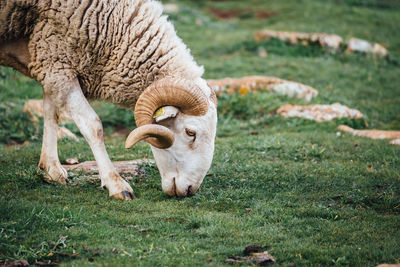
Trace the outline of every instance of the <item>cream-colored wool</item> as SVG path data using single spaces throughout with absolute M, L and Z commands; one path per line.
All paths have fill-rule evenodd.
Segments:
M 30 76 L 40 82 L 48 75 L 56 76 L 57 71 L 70 75 L 77 76 L 85 96 L 91 99 L 100 99 L 127 107 L 132 109 L 142 91 L 155 80 L 168 76 L 174 76 L 191 80 L 201 77 L 203 69 L 196 64 L 187 48 L 176 34 L 172 24 L 167 21 L 167 17 L 162 15 L 162 7 L 160 3 L 150 0 L 24 0 L 0 1 L 0 44 L 17 39 L 25 39 L 29 48 L 30 58 L 28 66 Z M 11 65 L 5 63 L 0 60 L 0 64 Z
M 192 195 L 199 187 L 210 167 L 213 155 L 217 120 L 216 98 L 204 79 L 202 79 L 203 69 L 195 63 L 189 51 L 176 34 L 172 25 L 162 13 L 161 3 L 151 0 L 0 0 L 0 64 L 12 67 L 42 83 L 44 95 L 43 107 L 44 119 L 44 132 L 39 167 L 45 171 L 47 179 L 64 183 L 68 182 L 68 174 L 59 161 L 57 149 L 57 134 L 59 113 L 63 111 L 71 117 L 90 146 L 97 163 L 102 186 L 108 189 L 110 196 L 121 199 L 132 199 L 134 195 L 131 186 L 119 176 L 107 154 L 103 138 L 103 128 L 100 120 L 86 98 L 103 100 L 124 106 L 133 110 L 136 102 L 148 105 L 153 100 L 176 111 L 174 118 L 166 116 L 164 120 L 158 120 L 156 125 L 144 125 L 135 129 L 134 140 L 145 140 L 151 144 L 156 163 L 160 170 L 163 190 L 170 195 L 185 196 Z M 195 112 L 199 100 L 208 109 L 201 113 Z M 166 93 L 153 94 L 158 90 L 163 90 L 168 87 L 168 99 L 161 99 Z M 184 102 L 182 95 L 191 96 L 183 106 L 177 105 Z M 189 107 L 190 112 L 185 113 L 185 105 Z M 175 86 L 177 81 L 181 81 L 182 86 Z M 140 112 L 137 112 L 135 118 L 140 119 Z

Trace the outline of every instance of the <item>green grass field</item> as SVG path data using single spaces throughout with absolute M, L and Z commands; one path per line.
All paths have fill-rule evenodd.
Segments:
M 8 68 L 0 68 L 0 259 L 37 261 L 69 266 L 204 266 L 230 265 L 224 261 L 231 256 L 243 256 L 243 249 L 248 245 L 268 246 L 268 252 L 275 257 L 277 266 L 375 266 L 380 263 L 400 263 L 400 147 L 389 145 L 387 140 L 371 140 L 346 134 L 336 136 L 336 125 L 346 124 L 356 128 L 400 129 L 400 3 L 396 0 L 312 0 L 176 1 L 180 8 L 179 13 L 170 15 L 179 35 L 190 48 L 197 61 L 206 67 L 205 78 L 241 77 L 248 75 L 268 75 L 301 82 L 318 89 L 320 94 L 311 103 L 329 104 L 338 102 L 361 111 L 365 116 L 364 120 L 339 120 L 321 123 L 299 119 L 284 119 L 276 115 L 276 109 L 285 103 L 304 104 L 303 101 L 269 93 L 223 96 L 219 98 L 219 121 L 213 165 L 196 196 L 184 199 L 167 197 L 161 190 L 160 176 L 155 165 L 141 166 L 143 175 L 134 177 L 130 182 L 138 198 L 128 202 L 111 199 L 95 177 L 83 173 L 70 173 L 71 183 L 66 186 L 46 183 L 41 172 L 37 170 L 41 146 L 42 125 L 34 126 L 22 111 L 24 100 L 43 97 L 39 84 Z M 338 34 L 345 38 L 356 37 L 383 44 L 390 51 L 387 59 L 362 54 L 332 53 L 315 46 L 306 47 L 289 45 L 278 41 L 255 43 L 252 38 L 254 32 L 265 28 L 286 31 L 323 32 Z M 128 151 L 123 148 L 124 138 L 109 136 L 117 127 L 135 128 L 132 113 L 108 104 L 95 102 L 94 106 L 102 120 L 107 133 L 106 144 L 111 159 L 115 161 L 152 157 L 149 145 L 141 144 Z M 64 139 L 59 141 L 59 153 L 62 163 L 69 157 L 78 157 L 80 161 L 95 160 L 87 144 L 81 136 L 79 142 Z M 217 19 L 209 10 L 246 10 L 238 17 L 230 19 Z M 264 11 L 273 15 L 264 19 L 257 19 L 255 11 Z M 259 49 L 267 50 L 267 57 L 258 57 Z M 67 125 L 73 132 L 78 133 L 76 126 Z M 251 261 L 241 265 L 253 265 Z

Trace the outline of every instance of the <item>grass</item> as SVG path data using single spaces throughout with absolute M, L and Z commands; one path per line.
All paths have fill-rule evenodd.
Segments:
M 245 246 L 255 244 L 269 247 L 268 251 L 276 258 L 276 265 L 314 266 L 319 265 L 374 266 L 380 263 L 400 263 L 400 147 L 390 145 L 384 140 L 372 140 L 336 133 L 336 125 L 347 124 L 356 128 L 375 128 L 400 130 L 400 72 L 399 67 L 400 37 L 397 33 L 400 25 L 400 6 L 395 0 L 259 1 L 183 1 L 173 1 L 181 6 L 180 13 L 170 16 L 179 34 L 191 49 L 197 61 L 205 66 L 207 78 L 238 77 L 249 75 L 269 75 L 301 82 L 319 89 L 319 96 L 311 102 L 327 104 L 338 102 L 360 110 L 365 116 L 364 120 L 342 120 L 320 123 L 295 118 L 283 119 L 276 115 L 276 109 L 286 103 L 305 104 L 301 101 L 268 93 L 225 96 L 219 98 L 219 123 L 213 165 L 196 196 L 183 199 L 167 197 L 161 190 L 160 177 L 155 165 L 142 166 L 143 175 L 135 177 L 130 181 L 138 198 L 129 202 L 110 199 L 94 177 L 81 173 L 70 173 L 71 183 L 66 186 L 45 183 L 41 172 L 36 169 L 40 154 L 42 125 L 34 126 L 21 111 L 25 99 L 42 97 L 40 85 L 8 68 L 0 68 L 0 259 L 56 262 L 63 266 L 125 266 L 129 265 L 148 266 L 221 266 L 229 256 L 241 256 Z M 331 53 L 317 47 L 292 46 L 278 41 L 256 43 L 252 41 L 253 32 L 265 28 L 278 30 L 335 33 L 347 38 L 354 36 L 384 44 L 389 50 L 390 56 L 384 59 L 361 54 Z M 101 118 L 108 134 L 121 127 L 134 128 L 133 113 L 97 101 L 94 106 Z M 113 161 L 152 157 L 149 147 L 143 143 L 128 151 L 123 148 L 124 139 L 107 137 L 107 149 Z M 94 159 L 87 143 L 81 137 L 79 142 L 64 139 L 59 141 L 59 153 L 62 163 L 69 157 L 77 157 L 82 161 Z M 246 16 L 226 20 L 217 20 L 207 9 L 250 9 Z M 262 20 L 255 18 L 251 10 L 271 11 L 277 15 Z M 267 50 L 265 59 L 258 56 L 259 49 Z M 28 139 L 29 145 L 19 145 Z M 78 132 L 71 124 L 67 126 Z

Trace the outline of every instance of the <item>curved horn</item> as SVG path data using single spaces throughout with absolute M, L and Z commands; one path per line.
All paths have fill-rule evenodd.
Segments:
M 153 113 L 159 108 L 165 106 L 174 106 L 180 109 L 185 114 L 197 116 L 205 115 L 208 111 L 209 103 L 206 96 L 199 86 L 189 81 L 183 79 L 169 78 L 164 78 L 155 82 L 147 88 L 144 91 L 140 96 L 135 107 L 135 120 L 138 127 L 144 125 L 153 123 Z
M 127 138 L 125 145 L 125 148 L 130 148 L 140 141 L 145 139 L 152 145 L 158 148 L 163 149 L 171 147 L 174 141 L 174 136 L 173 132 L 166 127 L 160 125 L 152 124 L 148 124 L 137 128 L 131 132 Z

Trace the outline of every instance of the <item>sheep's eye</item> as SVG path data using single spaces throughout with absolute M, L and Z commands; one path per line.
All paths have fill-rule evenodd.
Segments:
M 196 136 L 196 132 L 193 131 L 187 128 L 185 128 L 185 131 L 187 135 L 191 137 L 195 137 Z

